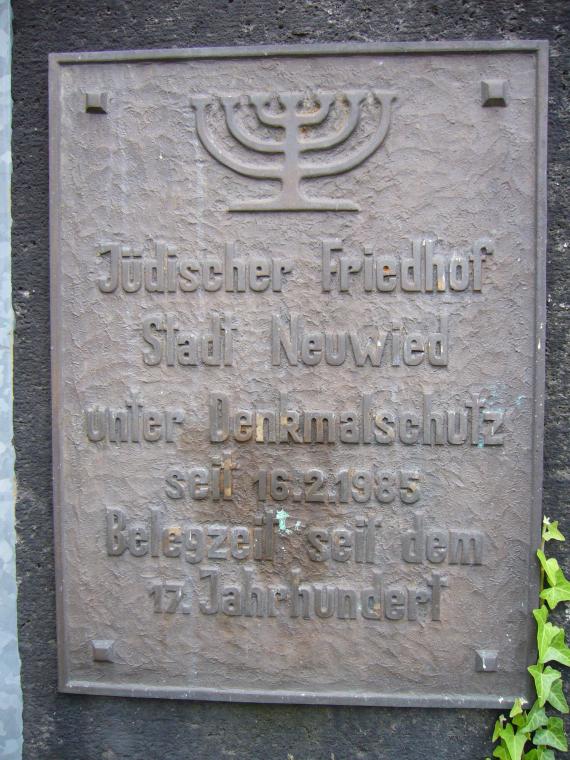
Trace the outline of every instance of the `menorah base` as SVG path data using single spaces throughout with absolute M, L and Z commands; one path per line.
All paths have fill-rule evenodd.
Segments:
M 241 203 L 233 204 L 229 209 L 230 212 L 266 212 L 275 211 L 279 212 L 318 211 L 348 211 L 355 212 L 360 210 L 358 205 L 350 201 L 344 200 L 312 198 L 307 198 L 300 195 L 294 198 L 279 195 L 273 198 L 253 200 L 245 201 Z

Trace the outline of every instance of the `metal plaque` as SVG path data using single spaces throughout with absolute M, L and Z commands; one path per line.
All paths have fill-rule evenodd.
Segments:
M 530 609 L 538 594 L 534 553 L 540 531 L 544 340 L 546 44 L 532 41 L 232 48 L 53 55 L 51 59 L 51 224 L 54 458 L 60 688 L 67 692 L 238 701 L 496 707 L 530 693 L 526 670 L 534 648 Z

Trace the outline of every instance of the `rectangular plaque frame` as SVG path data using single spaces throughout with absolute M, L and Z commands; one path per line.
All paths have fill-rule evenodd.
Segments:
M 531 662 L 535 650 L 531 610 L 537 600 L 538 576 L 533 554 L 539 545 L 542 505 L 545 311 L 546 211 L 546 150 L 548 47 L 544 41 L 494 41 L 490 42 L 450 42 L 257 46 L 87 53 L 50 54 L 50 229 L 54 506 L 56 561 L 59 690 L 71 693 L 247 702 L 446 707 L 498 708 L 520 696 L 530 697 L 531 690 L 527 679 L 522 693 L 446 693 L 441 688 L 433 692 L 423 684 L 415 691 L 340 689 L 219 688 L 192 685 L 176 686 L 166 683 L 140 684 L 105 678 L 77 678 L 70 663 L 68 601 L 65 597 L 66 577 L 63 566 L 66 543 L 64 524 L 67 484 L 62 474 L 65 461 L 64 444 L 69 420 L 64 416 L 65 398 L 64 368 L 67 360 L 63 336 L 67 316 L 65 312 L 61 222 L 62 177 L 61 162 L 61 123 L 60 92 L 62 72 L 66 67 L 118 63 L 129 64 L 166 62 L 289 59 L 293 60 L 305 57 L 416 57 L 426 55 L 448 57 L 484 54 L 530 54 L 536 61 L 535 102 L 535 234 L 534 323 L 531 327 L 535 349 L 533 375 L 531 476 L 530 521 L 531 529 L 527 546 L 528 587 L 525 666 Z M 96 111 L 102 104 L 93 102 L 90 107 Z

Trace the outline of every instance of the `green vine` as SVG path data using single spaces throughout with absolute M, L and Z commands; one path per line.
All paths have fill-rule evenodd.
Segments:
M 541 548 L 536 552 L 540 565 L 540 606 L 532 612 L 537 624 L 537 644 L 538 654 L 537 663 L 527 668 L 533 679 L 537 698 L 529 711 L 523 710 L 523 701 L 517 698 L 508 718 L 502 714 L 496 722 L 492 740 L 499 743 L 494 750 L 493 757 L 503 760 L 556 760 L 555 750 L 568 751 L 568 746 L 562 718 L 546 714 L 546 704 L 561 713 L 569 713 L 569 708 L 563 692 L 561 672 L 547 663 L 554 662 L 570 667 L 570 649 L 566 646 L 564 630 L 548 621 L 549 612 L 562 602 L 570 602 L 570 585 L 556 559 L 545 557 L 545 546 L 550 540 L 565 541 L 564 537 L 558 528 L 558 522 L 551 522 L 546 516 L 543 521 Z

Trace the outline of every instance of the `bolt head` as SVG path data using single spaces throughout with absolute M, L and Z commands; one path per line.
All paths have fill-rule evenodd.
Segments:
M 113 662 L 113 652 L 114 640 L 91 640 L 93 660 L 97 662 Z
M 483 107 L 506 107 L 507 103 L 506 96 L 506 81 L 502 79 L 490 79 L 481 81 L 482 103 Z
M 103 92 L 87 92 L 85 95 L 85 111 L 89 113 L 107 113 L 107 93 Z
M 476 655 L 475 668 L 477 672 L 493 672 L 497 671 L 498 663 L 498 652 L 495 650 L 477 650 Z

